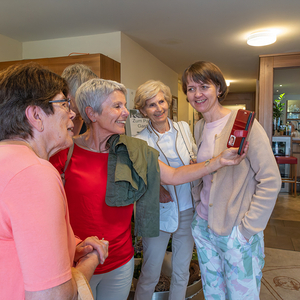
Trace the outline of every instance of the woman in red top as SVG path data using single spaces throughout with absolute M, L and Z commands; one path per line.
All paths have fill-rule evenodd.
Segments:
M 109 241 L 109 255 L 104 264 L 98 266 L 90 282 L 93 293 L 96 300 L 126 300 L 130 290 L 134 265 L 131 232 L 131 218 L 133 210 L 133 204 L 120 207 L 110 207 L 105 202 L 109 149 L 108 140 L 113 134 L 121 135 L 125 133 L 125 123 L 129 114 L 126 108 L 126 88 L 121 84 L 113 81 L 100 79 L 92 79 L 81 85 L 76 94 L 75 102 L 88 129 L 84 134 L 74 137 L 74 147 L 71 159 L 65 172 L 65 188 L 68 200 L 70 215 L 70 222 L 75 233 L 83 238 L 92 234 Z M 226 165 L 238 164 L 246 155 L 239 156 L 236 149 L 231 148 L 225 151 L 219 156 L 211 160 L 209 164 L 196 164 L 175 169 L 170 167 L 159 161 L 161 183 L 176 185 L 192 181 Z M 62 174 L 67 160 L 68 151 L 63 151 L 52 157 L 51 161 Z M 139 141 L 132 137 L 132 142 Z M 153 163 L 158 164 L 157 160 Z

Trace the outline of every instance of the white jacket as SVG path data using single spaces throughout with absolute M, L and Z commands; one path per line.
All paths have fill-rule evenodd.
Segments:
M 176 189 L 173 185 L 164 185 L 164 187 L 170 194 L 174 202 L 164 203 L 160 203 L 160 230 L 171 233 L 175 232 L 178 228 L 179 224 L 179 207 L 177 194 Z M 168 159 L 165 155 L 160 147 L 160 142 L 159 137 L 153 128 L 150 120 L 148 126 L 145 128 L 138 134 L 134 137 L 147 141 L 148 145 L 154 148 L 160 152 L 159 160 L 163 162 L 168 165 L 170 165 Z M 175 146 L 178 156 L 184 165 L 189 165 L 190 161 L 190 155 L 180 131 L 178 124 L 168 119 L 170 125 L 176 132 L 176 142 Z M 197 147 L 192 136 L 189 126 L 186 122 L 181 122 L 183 126 L 186 136 L 188 139 L 196 156 L 197 154 Z M 190 196 L 192 203 L 191 189 L 190 185 L 186 185 L 186 191 L 184 191 L 189 198 Z M 193 208 L 193 202 L 192 205 Z

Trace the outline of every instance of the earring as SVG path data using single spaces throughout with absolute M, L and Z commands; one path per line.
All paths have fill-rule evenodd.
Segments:
M 93 121 L 94 122 L 96 122 L 95 118 Z
M 45 130 L 44 129 L 43 124 L 41 127 L 41 131 Z

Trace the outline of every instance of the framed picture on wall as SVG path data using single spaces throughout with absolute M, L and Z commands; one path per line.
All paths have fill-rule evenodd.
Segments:
M 178 120 L 178 98 L 176 96 L 172 96 L 171 114 L 173 116 L 169 118 L 173 119 L 173 121 L 177 122 Z

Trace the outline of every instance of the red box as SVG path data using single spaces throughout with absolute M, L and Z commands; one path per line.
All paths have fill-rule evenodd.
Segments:
M 228 139 L 227 146 L 228 148 L 233 147 L 237 147 L 239 148 L 238 153 L 239 154 L 243 153 L 247 138 L 251 129 L 255 116 L 255 112 L 250 111 L 241 109 L 239 109 L 230 134 Z

